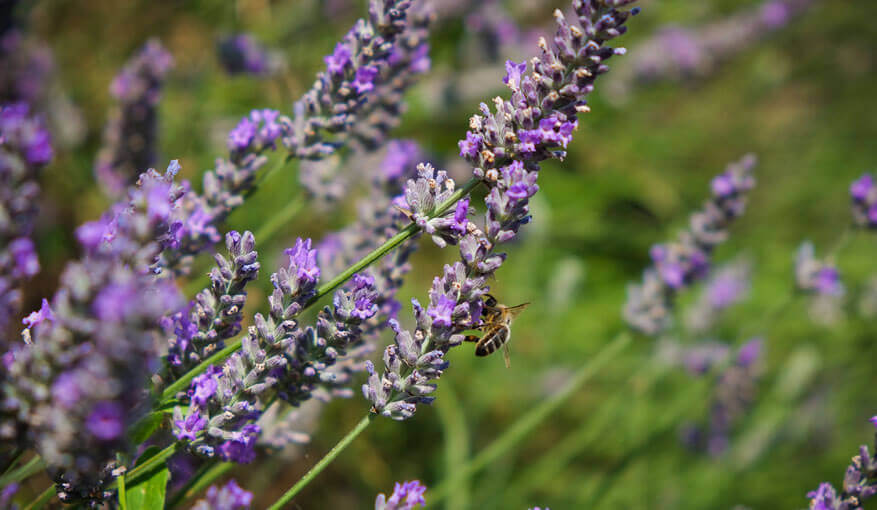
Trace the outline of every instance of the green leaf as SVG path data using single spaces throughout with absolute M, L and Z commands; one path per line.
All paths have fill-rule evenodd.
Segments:
M 161 510 L 165 507 L 166 490 L 169 474 L 166 464 L 161 464 L 142 478 L 134 485 L 127 487 L 127 510 Z M 150 446 L 138 459 L 135 465 L 139 465 L 162 450 L 155 446 Z

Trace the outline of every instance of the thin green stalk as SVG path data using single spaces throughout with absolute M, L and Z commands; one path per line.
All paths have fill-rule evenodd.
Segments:
M 46 489 L 34 500 L 26 506 L 24 510 L 37 510 L 41 509 L 52 500 L 56 493 L 54 486 L 53 484 Z
M 15 448 L 12 452 L 9 457 L 8 461 L 2 470 L 4 475 L 15 469 L 21 459 L 22 455 L 24 454 L 24 450 L 20 448 Z
M 22 466 L 7 474 L 0 477 L 0 487 L 5 487 L 10 484 L 19 482 L 47 468 L 40 456 L 36 455 Z
M 377 414 L 369 413 L 346 435 L 315 465 L 294 485 L 272 505 L 267 510 L 280 510 L 287 504 L 305 487 L 325 469 L 346 447 L 350 445 L 355 438 L 365 430 Z
M 193 498 L 216 480 L 223 476 L 234 468 L 235 464 L 231 462 L 214 463 L 206 464 L 204 469 L 195 474 L 182 488 L 180 488 L 167 504 L 167 508 L 173 508 Z
M 118 493 L 118 499 L 121 510 L 127 510 L 128 508 L 127 499 L 126 476 L 124 472 L 117 477 Z
M 148 474 L 154 469 L 158 467 L 179 450 L 179 443 L 174 443 L 160 451 L 141 464 L 130 470 L 127 474 L 127 479 L 134 485 L 139 482 L 142 477 Z M 119 477 L 108 485 L 109 491 L 118 487 Z
M 361 271 L 418 233 L 421 229 L 413 222 L 390 239 L 331 280 L 318 288 L 314 297 L 305 304 L 304 308 L 308 308 L 320 299 L 333 291 L 357 273 Z M 224 349 L 217 352 L 189 371 L 167 387 L 162 393 L 161 402 L 169 399 L 189 386 L 192 379 L 206 371 L 210 365 L 217 364 L 225 359 L 240 348 L 242 336 L 230 342 Z M 472 178 L 465 185 L 458 189 L 442 204 L 435 210 L 434 217 L 445 213 L 461 199 L 472 191 L 482 181 Z
M 451 384 L 443 384 L 440 396 L 436 401 L 436 408 L 444 436 L 445 456 L 445 477 L 455 489 L 449 497 L 445 507 L 449 509 L 464 509 L 469 507 L 469 484 L 467 479 L 456 476 L 458 467 L 465 464 L 469 456 L 470 444 L 468 430 L 459 400 Z
M 533 431 L 551 414 L 559 408 L 591 378 L 619 353 L 631 343 L 631 335 L 626 331 L 619 334 L 592 359 L 577 371 L 562 389 L 532 409 L 518 420 L 501 435 L 465 465 L 457 469 L 457 479 L 469 477 L 483 469 L 506 453 Z M 446 479 L 430 492 L 431 503 L 441 501 L 454 486 Z

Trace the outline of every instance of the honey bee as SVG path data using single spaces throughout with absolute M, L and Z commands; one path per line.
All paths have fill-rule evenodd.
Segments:
M 505 367 L 510 368 L 510 354 L 508 345 L 511 335 L 510 326 L 513 318 L 526 308 L 531 303 L 525 303 L 511 307 L 498 303 L 495 297 L 489 294 L 485 294 L 481 317 L 482 324 L 478 329 L 482 334 L 481 338 L 475 335 L 469 335 L 464 338 L 466 342 L 477 342 L 475 349 L 476 356 L 483 357 L 496 352 L 499 348 L 503 348 Z

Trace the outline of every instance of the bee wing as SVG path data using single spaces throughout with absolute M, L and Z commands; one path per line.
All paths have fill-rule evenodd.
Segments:
M 508 339 L 506 343 L 503 347 L 503 352 L 505 365 L 507 369 L 510 368 L 510 350 L 508 341 Z
M 527 303 L 523 303 L 513 307 L 509 307 L 506 311 L 513 317 L 517 316 L 519 314 L 531 304 L 528 301 Z

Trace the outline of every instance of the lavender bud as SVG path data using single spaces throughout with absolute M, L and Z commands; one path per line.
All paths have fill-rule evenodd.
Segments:
M 214 485 L 208 488 L 205 499 L 197 501 L 191 510 L 245 510 L 249 509 L 253 498 L 253 494 L 239 487 L 235 480 L 231 479 L 221 487 Z

